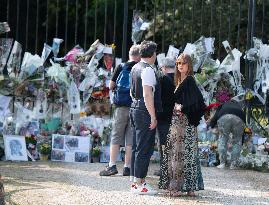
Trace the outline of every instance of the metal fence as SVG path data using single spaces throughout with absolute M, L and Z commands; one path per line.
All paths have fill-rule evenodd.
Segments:
M 226 53 L 221 44 L 222 40 L 228 40 L 232 46 L 244 51 L 250 42 L 249 37 L 248 26 L 250 22 L 255 22 L 251 29 L 252 29 L 254 36 L 268 40 L 268 25 L 269 16 L 266 12 L 269 7 L 269 2 L 264 0 L 138 0 L 134 1 L 122 0 L 0 0 L 0 21 L 8 21 L 12 30 L 7 36 L 15 39 L 21 43 L 26 51 L 40 53 L 44 42 L 52 42 L 52 37 L 58 37 L 65 40 L 64 47 L 64 53 L 75 45 L 79 44 L 86 49 L 97 38 L 108 44 L 115 43 L 117 47 L 116 55 L 126 57 L 126 47 L 129 47 L 131 43 L 131 22 L 133 10 L 141 10 L 144 14 L 144 18 L 153 22 L 151 30 L 147 36 L 158 43 L 160 51 L 166 51 L 170 43 L 178 47 L 183 46 L 188 42 L 193 42 L 202 35 L 215 37 L 216 57 L 223 58 Z M 255 11 L 254 21 L 250 19 L 248 13 L 255 6 Z
M 22 44 L 24 51 L 40 54 L 43 47 L 44 42 L 51 44 L 54 37 L 56 37 L 64 39 L 64 44 L 60 54 L 62 55 L 77 44 L 87 49 L 96 38 L 107 44 L 116 43 L 116 56 L 121 57 L 126 60 L 128 47 L 132 44 L 131 39 L 131 26 L 133 10 L 139 10 L 144 14 L 143 18 L 152 22 L 152 27 L 145 37 L 155 41 L 158 45 L 159 52 L 165 52 L 170 44 L 183 48 L 186 43 L 193 42 L 198 39 L 201 35 L 215 37 L 215 57 L 222 60 L 226 54 L 225 50 L 222 46 L 222 41 L 228 40 L 232 47 L 237 47 L 242 53 L 254 45 L 251 40 L 254 35 L 267 43 L 269 32 L 269 14 L 266 12 L 269 8 L 269 2 L 264 0 L 137 0 L 133 1 L 123 0 L 0 0 L 0 21 L 8 21 L 12 31 L 5 36 L 13 38 Z M 242 59 L 242 72 L 248 81 L 247 86 L 251 87 L 252 79 L 254 68 L 254 64 L 246 63 Z M 259 119 L 259 115 L 255 118 Z

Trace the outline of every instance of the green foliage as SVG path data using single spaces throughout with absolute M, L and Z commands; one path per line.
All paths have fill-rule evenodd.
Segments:
M 41 154 L 45 155 L 49 155 L 51 152 L 51 144 L 47 143 L 42 143 L 38 145 L 38 150 Z
M 95 146 L 97 147 L 92 148 L 92 156 L 95 157 L 99 157 L 100 155 L 100 153 L 101 151 L 99 146 Z

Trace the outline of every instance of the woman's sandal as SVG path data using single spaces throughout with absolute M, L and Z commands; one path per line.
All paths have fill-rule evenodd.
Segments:
M 170 197 L 178 197 L 183 196 L 183 193 L 179 191 L 170 191 L 169 193 Z
M 197 195 L 193 192 L 188 192 L 187 195 L 191 197 L 197 197 Z

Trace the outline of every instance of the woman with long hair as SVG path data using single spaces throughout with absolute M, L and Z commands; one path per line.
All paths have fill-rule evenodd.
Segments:
M 168 189 L 171 196 L 181 196 L 186 191 L 188 196 L 196 196 L 194 191 L 203 190 L 204 188 L 199 159 L 198 154 L 198 144 L 197 127 L 201 118 L 204 114 L 205 106 L 203 97 L 197 85 L 193 76 L 193 70 L 191 58 L 188 54 L 182 54 L 176 59 L 175 82 L 176 88 L 174 93 L 175 95 L 175 105 L 168 136 L 164 151 L 163 161 L 161 165 L 161 173 L 159 185 L 160 189 Z

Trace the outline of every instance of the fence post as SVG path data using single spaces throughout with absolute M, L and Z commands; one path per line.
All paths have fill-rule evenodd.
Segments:
M 247 35 L 247 50 L 248 50 L 254 46 L 253 39 L 255 32 L 255 24 L 256 6 L 256 0 L 249 0 L 248 9 L 248 16 Z M 253 74 L 255 66 L 254 62 L 250 61 L 249 62 L 246 58 L 245 74 L 247 77 L 246 88 L 251 90 L 253 86 L 252 87 L 253 81 Z M 247 100 L 247 105 L 246 103 L 247 111 L 247 118 L 246 120 L 247 124 L 250 124 L 251 108 L 250 100 Z
M 127 30 L 128 14 L 128 0 L 124 0 L 124 14 L 123 29 L 123 35 L 122 50 L 122 60 L 124 63 L 127 59 L 127 54 L 126 56 L 127 50 Z

